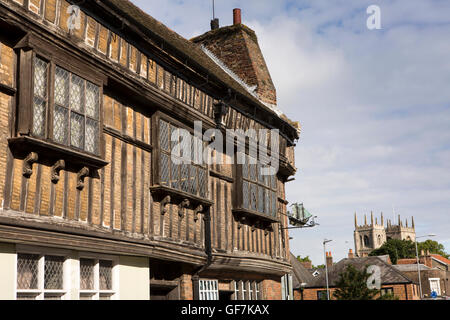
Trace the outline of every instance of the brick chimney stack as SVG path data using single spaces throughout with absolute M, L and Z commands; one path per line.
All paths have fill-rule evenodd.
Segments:
M 312 269 L 312 262 L 310 261 L 304 261 L 306 262 L 301 262 L 301 263 L 303 266 L 304 267 L 307 269 Z
M 240 8 L 236 8 L 234 9 L 233 10 L 233 23 L 234 25 L 241 24 L 241 10 Z
M 332 251 L 326 253 L 326 263 L 328 268 L 332 267 L 333 265 L 333 260 L 331 252 Z
M 354 254 L 352 249 L 349 249 L 348 257 L 349 259 L 353 259 L 354 258 Z

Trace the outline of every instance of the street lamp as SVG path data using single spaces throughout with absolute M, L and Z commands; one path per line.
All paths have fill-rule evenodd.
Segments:
M 331 240 L 324 239 L 323 243 L 324 249 L 325 268 L 326 270 L 326 284 L 327 296 L 327 300 L 330 300 L 329 294 L 329 290 L 328 273 L 327 263 L 326 254 L 326 243 L 333 241 Z
M 416 259 L 417 263 L 418 276 L 420 293 L 420 300 L 422 300 L 422 287 L 421 283 L 420 266 L 419 261 L 418 250 L 417 239 L 420 238 L 429 237 L 433 237 L 437 235 L 433 234 L 430 234 L 428 235 L 420 236 L 415 238 L 415 239 Z

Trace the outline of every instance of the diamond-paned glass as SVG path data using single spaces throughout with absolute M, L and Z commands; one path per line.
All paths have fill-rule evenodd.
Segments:
M 69 87 L 69 72 L 59 67 L 55 67 L 55 78 L 54 99 L 56 104 L 63 106 L 68 107 Z
M 84 118 L 83 116 L 78 114 L 78 113 L 71 112 L 70 126 L 71 128 L 70 135 L 71 133 L 71 145 L 80 149 L 83 149 L 84 145 L 83 141 L 84 135 Z
M 81 258 L 80 261 L 80 289 L 83 290 L 94 290 L 94 274 L 95 260 L 91 259 L 87 259 Z
M 270 199 L 269 190 L 267 189 L 265 189 L 264 202 L 264 213 L 270 215 Z
M 38 271 L 39 255 L 31 254 L 17 254 L 17 289 L 38 289 Z
M 256 185 L 251 183 L 250 186 L 250 209 L 256 211 L 257 209 L 257 187 Z
M 198 168 L 199 178 L 199 193 L 200 197 L 206 197 L 207 183 L 206 170 L 204 169 Z
M 247 181 L 243 181 L 243 206 L 245 209 L 249 209 L 249 183 Z
M 53 136 L 54 140 L 59 143 L 63 144 L 67 144 L 68 132 L 69 125 L 68 118 L 68 109 L 67 109 L 63 107 L 55 106 L 54 113 Z
M 72 110 L 82 113 L 84 112 L 83 104 L 84 92 L 84 83 L 85 81 L 81 78 L 73 74 L 71 75 L 70 96 L 70 106 Z
M 257 201 L 258 207 L 258 212 L 264 212 L 264 188 L 260 186 L 258 188 L 258 203 Z
M 59 290 L 63 289 L 63 269 L 64 257 L 56 256 L 45 256 L 44 285 L 44 289 L 54 289 Z
M 276 192 L 271 192 L 272 194 L 272 215 L 275 217 L 277 214 L 277 199 Z
M 272 189 L 276 189 L 277 187 L 277 179 L 276 174 L 272 174 L 274 175 L 271 175 L 271 185 Z
M 99 111 L 99 87 L 87 81 L 86 84 L 86 96 L 85 100 L 86 110 L 86 115 L 92 118 L 97 119 L 98 119 Z
M 169 127 L 168 123 L 162 120 L 160 120 L 159 132 L 160 140 L 160 146 L 162 150 L 169 151 Z
M 98 153 L 98 143 L 99 139 L 98 135 L 99 135 L 98 121 L 93 120 L 87 117 L 86 122 L 86 127 L 85 146 L 85 150 L 94 154 Z
M 112 290 L 112 261 L 100 260 L 99 263 L 99 270 L 100 290 Z
M 40 136 L 40 137 L 44 136 L 45 128 L 45 119 L 46 101 L 39 97 L 35 96 L 33 100 L 33 134 L 36 136 Z
M 189 169 L 190 165 L 185 163 L 182 163 L 181 166 L 181 190 L 185 192 L 189 192 L 189 183 L 190 171 Z
M 257 181 L 256 173 L 257 165 L 255 164 L 250 163 L 249 166 L 250 176 L 250 180 L 253 181 Z
M 48 74 L 47 69 L 48 71 L 48 63 L 36 57 L 34 59 L 34 95 L 40 97 L 44 99 L 47 97 L 47 84 Z
M 192 194 L 197 194 L 197 168 L 194 166 L 190 166 L 190 173 L 189 188 L 189 192 Z
M 180 136 L 178 128 L 174 127 L 175 126 L 170 125 L 170 134 L 169 138 L 170 142 L 170 150 L 173 154 L 174 151 L 174 147 L 179 144 L 178 143 L 180 139 Z M 176 152 L 175 155 L 180 156 L 179 152 Z
M 169 182 L 169 164 L 170 158 L 167 154 L 161 153 L 160 172 L 160 184 L 166 186 L 168 186 Z
M 171 164 L 171 188 L 178 189 L 179 189 L 179 178 L 180 180 L 179 173 L 179 169 L 180 165 L 176 164 L 172 161 Z

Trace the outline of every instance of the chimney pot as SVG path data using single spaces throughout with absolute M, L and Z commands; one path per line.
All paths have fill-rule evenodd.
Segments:
M 241 10 L 240 8 L 236 8 L 234 9 L 233 10 L 233 23 L 234 25 L 241 24 Z
M 328 268 L 332 267 L 333 265 L 333 259 L 331 254 L 331 250 L 330 253 L 329 251 L 326 259 L 326 264 Z
M 348 257 L 349 259 L 353 259 L 354 258 L 354 254 L 352 249 L 349 249 Z

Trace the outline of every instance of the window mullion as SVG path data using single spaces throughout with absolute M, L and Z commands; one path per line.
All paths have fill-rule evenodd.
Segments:
M 48 70 L 47 97 L 47 108 L 45 126 L 45 135 L 47 139 L 53 139 L 53 125 L 54 105 L 55 77 L 55 65 L 53 61 L 50 61 Z
M 45 282 L 44 284 L 45 274 L 45 257 L 44 255 L 40 255 L 38 265 L 38 289 L 40 292 L 38 296 L 35 298 L 38 300 L 44 300 L 44 288 Z
M 93 296 L 93 300 L 99 300 L 100 298 L 99 292 L 100 290 L 100 284 L 99 267 L 100 263 L 98 259 L 95 260 L 94 271 L 94 287 L 95 293 Z

